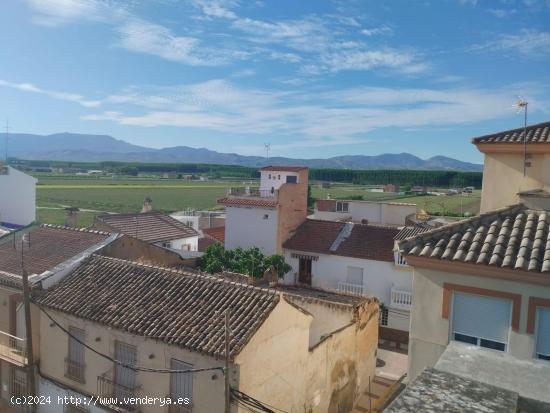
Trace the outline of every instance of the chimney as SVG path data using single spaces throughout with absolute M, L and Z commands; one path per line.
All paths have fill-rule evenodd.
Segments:
M 65 225 L 67 227 L 76 227 L 77 225 L 77 214 L 79 210 L 77 207 L 68 207 L 64 209 L 66 210 Z
M 143 203 L 143 207 L 141 212 L 144 213 L 151 212 L 153 209 L 153 203 L 152 199 L 148 196 L 144 199 Z

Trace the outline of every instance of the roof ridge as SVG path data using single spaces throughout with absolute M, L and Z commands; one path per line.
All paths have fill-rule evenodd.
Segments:
M 137 261 L 133 261 L 115 257 L 105 256 L 97 254 L 91 254 L 90 259 L 93 257 L 102 260 L 118 262 L 135 266 L 159 270 L 174 274 L 190 276 L 206 279 L 232 285 L 236 285 L 246 289 L 254 289 L 271 293 L 273 290 L 268 288 L 245 284 L 225 279 L 225 278 L 216 276 L 199 270 L 195 271 L 189 270 L 184 270 L 143 263 Z M 237 274 L 246 275 L 239 273 Z
M 524 127 L 520 127 L 492 133 L 487 134 L 474 137 L 471 138 L 471 142 L 475 144 L 477 140 L 479 140 L 493 136 L 507 134 L 515 132 L 522 132 L 526 129 L 529 130 L 533 128 L 537 128 L 543 126 L 550 126 L 550 121 L 544 121 L 546 122 L 542 122 L 535 124 L 529 125 L 528 124 L 526 128 Z
M 52 224 L 42 223 L 39 227 L 58 229 L 70 231 L 81 232 L 96 234 L 101 235 L 109 235 L 118 234 L 115 232 L 111 232 L 96 230 L 87 227 L 83 228 L 70 227 L 68 226 Z

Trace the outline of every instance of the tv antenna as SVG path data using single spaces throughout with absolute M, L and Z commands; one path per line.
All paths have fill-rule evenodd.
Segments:
M 518 96 L 518 100 L 514 105 L 517 109 L 518 114 L 523 111 L 524 115 L 524 129 L 523 133 L 524 153 L 524 159 L 523 172 L 524 176 L 526 175 L 527 161 L 527 122 L 528 106 L 528 102 L 520 96 Z
M 271 145 L 270 143 L 264 143 L 264 147 L 266 152 L 266 159 L 269 160 L 269 153 Z
M 10 128 L 9 124 L 9 120 L 6 120 L 5 133 L 5 163 L 7 166 L 8 162 L 8 148 L 9 134 Z

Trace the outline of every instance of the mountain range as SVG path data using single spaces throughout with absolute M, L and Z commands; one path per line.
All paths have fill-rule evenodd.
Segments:
M 246 156 L 233 153 L 223 153 L 203 148 L 194 148 L 186 146 L 179 146 L 156 149 L 136 145 L 105 135 L 96 135 L 69 133 L 60 133 L 48 135 L 22 134 L 10 134 L 8 144 L 9 156 L 22 159 L 35 160 L 84 161 L 92 162 L 105 161 L 170 163 L 201 163 L 260 167 L 270 164 L 295 164 L 318 168 L 359 169 L 392 169 L 481 171 L 483 165 L 465 162 L 443 156 L 435 156 L 424 160 L 409 153 L 383 154 L 374 156 L 358 155 L 337 156 L 325 159 L 298 159 L 282 157 L 271 157 L 268 161 L 265 157 L 255 156 Z

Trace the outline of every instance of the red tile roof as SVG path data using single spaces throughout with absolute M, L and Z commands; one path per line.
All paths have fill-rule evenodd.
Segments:
M 146 213 L 114 214 L 109 214 L 98 216 L 96 220 L 114 229 L 112 230 L 150 243 L 154 243 L 197 236 L 199 235 L 193 228 L 167 215 L 155 211 Z
M 24 260 L 27 274 L 39 274 L 51 269 L 69 259 L 106 240 L 111 234 L 104 232 L 47 225 L 43 225 L 30 230 L 26 236 L 29 244 L 25 243 Z M 3 238 L 0 244 L 0 271 L 21 275 L 21 232 L 15 232 Z M 13 235 L 18 240 L 14 249 Z
M 293 236 L 283 244 L 283 248 L 301 251 L 335 255 L 374 260 L 393 262 L 393 249 L 394 243 L 393 239 L 400 230 L 392 227 L 380 226 L 308 219 L 298 228 Z
M 335 212 L 336 210 L 336 200 L 329 199 L 326 199 L 322 200 L 317 200 L 315 204 L 315 206 L 318 211 L 327 212 Z
M 280 166 L 274 165 L 264 167 L 259 170 L 262 171 L 271 171 L 292 172 L 298 172 L 302 170 L 308 169 L 307 167 L 303 166 L 298 166 L 278 165 Z
M 232 206 L 249 206 L 253 207 L 274 208 L 277 206 L 277 201 L 273 199 L 269 199 L 246 197 L 225 197 L 217 200 L 218 203 L 225 205 Z
M 201 252 L 205 252 L 208 248 L 210 246 L 213 244 L 217 243 L 219 242 L 215 240 L 210 238 L 203 237 L 198 239 L 198 251 Z
M 164 342 L 216 357 L 224 356 L 224 313 L 230 308 L 230 328 L 232 333 L 230 345 L 230 357 L 237 355 L 260 327 L 278 303 L 280 295 L 275 291 L 233 282 L 207 275 L 149 266 L 114 258 L 93 255 L 71 273 L 35 300 L 43 306 L 136 335 L 157 339 Z
M 224 244 L 225 238 L 225 226 L 218 226 L 220 227 L 216 227 L 203 229 L 203 233 L 207 236 Z
M 484 144 L 513 143 L 520 144 L 524 143 L 524 128 L 518 128 L 509 130 L 483 136 L 474 138 L 472 139 L 472 143 L 477 144 Z M 527 126 L 527 143 L 550 143 L 550 121 L 546 122 Z

